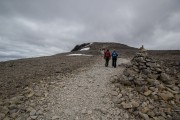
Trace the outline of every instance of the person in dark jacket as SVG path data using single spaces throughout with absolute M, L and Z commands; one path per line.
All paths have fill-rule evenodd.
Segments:
M 112 53 L 112 65 L 115 69 L 116 67 L 117 59 L 118 55 L 116 51 L 114 50 Z
M 109 61 L 111 57 L 111 52 L 110 54 L 109 49 L 106 49 L 108 50 L 104 52 L 105 65 L 105 67 L 108 67 Z

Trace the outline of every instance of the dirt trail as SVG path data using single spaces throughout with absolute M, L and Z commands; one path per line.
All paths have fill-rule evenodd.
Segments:
M 133 119 L 135 118 L 126 111 L 118 108 L 114 106 L 113 102 L 111 100 L 111 93 L 114 89 L 112 84 L 110 82 L 111 75 L 112 76 L 118 75 L 122 73 L 123 69 L 122 67 L 112 68 L 111 66 L 109 67 L 104 67 L 104 61 L 102 60 L 103 61 L 96 64 L 90 68 L 83 68 L 79 74 L 73 76 L 73 77 L 63 80 L 63 82 L 58 82 L 54 84 L 50 87 L 49 95 L 47 97 L 48 105 L 47 107 L 48 111 L 45 115 L 46 119 L 50 119 L 71 120 L 119 120 L 117 119 L 126 120 Z M 118 59 L 118 64 L 130 62 L 126 59 Z

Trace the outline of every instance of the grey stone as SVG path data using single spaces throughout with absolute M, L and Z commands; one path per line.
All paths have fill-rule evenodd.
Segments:
M 39 116 L 30 116 L 30 118 L 35 119 Z
M 124 116 L 127 120 L 129 117 L 130 116 L 126 113 L 124 113 Z
M 147 66 L 151 68 L 157 67 L 156 64 L 156 63 L 149 62 L 145 64 L 147 65 Z
M 2 113 L 7 114 L 9 110 L 6 106 L 0 106 L 0 109 Z
M 36 114 L 36 110 L 32 110 L 30 113 L 30 116 L 35 116 Z
M 117 104 L 121 103 L 121 99 L 120 99 L 117 97 L 112 97 L 112 101 L 116 104 Z
M 170 81 L 170 77 L 165 73 L 161 73 L 160 77 L 160 81 L 161 80 L 165 82 Z
M 7 117 L 6 117 L 2 120 L 11 120 L 11 118 Z
M 52 120 L 60 119 L 60 117 L 58 116 L 54 116 L 53 115 Z
M 2 119 L 6 116 L 5 115 L 4 113 L 0 113 L 0 120 L 4 120 Z
M 180 114 L 176 112 L 173 112 L 172 119 L 173 120 L 179 120 L 180 116 Z
M 146 120 L 150 120 L 149 116 L 146 114 L 142 114 L 144 113 L 139 112 L 139 114 L 142 118 Z
M 152 72 L 148 69 L 143 69 L 142 71 L 142 75 L 143 74 L 147 75 L 151 73 Z
M 28 115 L 26 114 L 22 114 L 17 118 L 15 119 L 18 120 L 28 120 L 27 117 L 28 119 Z
M 119 93 L 116 91 L 111 91 L 111 95 L 116 96 L 118 96 Z
M 133 106 L 131 104 L 123 102 L 123 103 L 120 104 L 122 105 L 124 109 L 132 108 Z

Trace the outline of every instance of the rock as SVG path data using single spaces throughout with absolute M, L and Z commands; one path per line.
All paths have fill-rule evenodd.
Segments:
M 124 116 L 127 120 L 129 117 L 130 116 L 126 113 L 124 113 Z
M 70 109 L 65 109 L 64 112 L 65 114 L 70 116 L 74 114 L 72 110 Z
M 9 111 L 9 109 L 5 106 L 0 106 L 1 113 L 4 113 L 6 115 Z
M 154 120 L 159 120 L 158 117 L 153 117 Z
M 158 116 L 158 120 L 167 120 L 162 116 Z
M 149 74 L 148 77 L 155 80 L 160 76 L 157 74 Z
M 17 120 L 28 120 L 28 115 L 26 114 L 22 114 L 17 118 L 15 119 Z M 29 118 L 30 120 L 32 119 L 30 118 Z
M 4 120 L 2 119 L 6 116 L 5 115 L 4 113 L 0 113 L 0 120 Z
M 159 74 L 160 73 L 163 71 L 159 68 L 156 68 L 156 70 Z
M 171 89 L 166 87 L 167 90 L 173 94 L 179 94 L 180 92 L 180 91 L 175 91 Z
M 147 75 L 151 73 L 152 72 L 148 69 L 143 69 L 142 71 L 142 75 L 143 74 Z
M 25 96 L 29 98 L 31 97 L 35 94 L 34 93 L 32 90 L 30 93 Z
M 110 78 L 110 82 L 113 83 L 117 83 L 119 79 L 118 76 L 114 76 Z
M 92 112 L 93 111 L 89 110 L 88 109 L 87 114 L 91 115 L 89 114 L 92 114 Z
M 133 108 L 135 108 L 139 107 L 140 104 L 134 100 L 132 100 L 131 104 Z
M 156 63 L 149 62 L 145 64 L 147 65 L 147 66 L 151 68 L 157 67 L 156 64 Z
M 132 81 L 136 78 L 133 76 L 129 76 L 128 79 L 130 81 Z
M 101 108 L 103 109 L 100 109 L 100 112 L 104 114 L 107 114 L 107 110 L 105 108 Z
M 35 119 L 39 116 L 30 116 L 31 119 Z
M 152 92 L 153 91 L 149 90 L 145 92 L 144 93 L 145 96 L 149 96 Z
M 80 112 L 83 114 L 86 114 L 86 109 L 84 109 Z
M 113 103 L 117 104 L 121 103 L 121 99 L 120 99 L 117 97 L 112 97 L 112 99 Z
M 32 112 L 30 111 L 36 110 L 34 108 L 30 107 L 26 108 L 27 113 L 28 112 Z
M 160 78 L 160 80 L 164 81 L 162 82 L 166 82 L 170 81 L 170 77 L 165 73 L 161 73 Z
M 118 92 L 116 91 L 111 91 L 111 95 L 116 96 L 118 96 Z
M 14 119 L 18 116 L 18 113 L 13 113 L 9 115 L 11 116 L 10 117 Z
M 157 94 L 164 100 L 166 101 L 170 100 L 174 98 L 174 95 L 171 93 L 167 91 L 165 91 L 162 93 Z
M 165 88 L 166 87 L 162 84 L 160 84 L 157 86 L 160 91 L 163 91 Z
M 30 116 L 35 116 L 36 114 L 36 110 L 32 110 L 30 113 Z
M 143 107 L 145 108 L 142 108 L 141 112 L 146 114 L 150 109 L 147 107 Z
M 131 85 L 132 83 L 128 80 L 128 76 L 127 78 L 124 74 L 120 79 L 119 82 L 122 84 L 127 85 Z
M 54 116 L 53 115 L 52 120 L 60 119 L 60 117 L 58 116 Z
M 120 99 L 122 96 L 122 94 L 120 94 L 116 97 Z
M 119 83 L 115 83 L 115 85 L 114 83 L 115 87 L 120 88 L 122 85 Z
M 39 115 L 42 115 L 43 113 L 43 109 L 41 109 L 37 111 L 38 116 Z
M 121 105 L 122 105 L 124 109 L 132 108 L 133 106 L 132 105 L 128 103 L 122 102 Z
M 128 77 L 128 76 L 132 75 L 130 76 L 134 76 L 136 73 L 136 72 L 130 69 L 126 69 L 123 73 L 124 73 L 124 75 Z
M 7 117 L 6 117 L 2 120 L 11 120 L 11 118 Z
M 144 113 L 139 112 L 139 114 L 142 118 L 146 120 L 150 120 L 149 116 L 146 114 L 142 114 Z
M 180 107 L 176 106 L 172 109 L 176 112 L 179 112 L 180 111 Z
M 146 85 L 147 83 L 148 82 L 143 79 L 138 79 L 134 81 L 135 84 L 139 86 Z
M 148 113 L 147 113 L 151 118 L 155 117 L 155 113 L 152 111 L 148 111 Z
M 145 63 L 146 62 L 143 57 L 139 57 L 135 59 L 137 60 L 136 61 L 140 63 Z
M 173 112 L 172 119 L 173 120 L 179 120 L 180 116 L 180 114 L 179 114 L 175 112 Z

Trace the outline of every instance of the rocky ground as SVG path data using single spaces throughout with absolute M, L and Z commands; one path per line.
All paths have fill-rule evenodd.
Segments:
M 70 54 L 75 53 L 89 54 L 93 56 L 65 56 L 69 53 L 60 54 L 52 56 L 19 60 L 4 62 L 0 62 L 0 120 L 50 120 L 120 120 L 138 120 L 142 119 L 149 120 L 179 120 L 180 102 L 180 56 L 179 51 L 150 51 L 147 53 L 139 53 L 135 54 L 138 50 L 134 48 L 128 48 L 128 46 L 120 44 L 117 45 L 113 43 L 111 47 L 109 43 L 103 44 L 100 43 L 96 44 L 85 44 L 85 47 L 89 47 L 93 50 L 83 51 L 74 51 Z M 104 67 L 104 60 L 100 54 L 99 48 L 116 48 L 120 55 L 117 68 L 108 67 Z
M 33 84 L 35 85 L 25 87 L 21 94 L 17 94 L 11 98 L 1 100 L 1 108 L 2 110 L 0 114 L 1 119 L 4 118 L 3 120 L 8 120 L 15 119 L 19 120 L 30 119 L 40 119 L 44 120 L 59 119 L 63 119 L 72 120 L 76 119 L 83 120 L 95 120 L 108 119 L 106 120 L 115 119 L 122 119 L 126 120 L 131 119 L 139 119 L 139 116 L 135 116 L 122 109 L 121 109 L 114 105 L 113 101 L 116 100 L 112 97 L 118 94 L 119 90 L 112 84 L 110 84 L 109 80 L 122 73 L 123 67 L 118 67 L 117 69 L 110 67 L 104 67 L 104 61 L 101 57 L 97 57 L 97 63 L 90 66 L 83 67 L 77 70 L 79 72 L 74 72 L 70 75 L 62 77 L 61 75 L 54 76 L 48 77 L 49 81 L 45 81 L 41 80 L 39 84 Z M 129 61 L 126 59 L 119 59 L 119 64 L 123 63 L 127 63 Z

